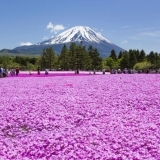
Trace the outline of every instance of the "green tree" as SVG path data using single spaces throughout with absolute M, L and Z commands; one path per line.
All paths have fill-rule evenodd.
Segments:
M 76 51 L 74 57 L 74 61 L 75 69 L 78 69 L 82 70 L 83 68 L 83 67 L 84 53 L 82 52 L 84 52 L 83 49 L 83 48 L 81 43 L 80 45 L 76 46 Z
M 129 62 L 129 66 L 127 66 L 131 69 L 133 69 L 133 67 L 137 61 L 136 59 L 136 55 L 134 50 L 129 50 L 129 60 L 128 58 Z
M 135 50 L 135 54 L 137 61 L 138 62 L 139 62 L 139 58 L 140 52 L 139 50 Z
M 159 67 L 159 58 L 160 60 L 158 53 L 156 51 L 155 56 L 155 69 L 158 69 Z
M 68 52 L 68 50 L 65 44 L 64 45 L 61 52 L 59 56 L 60 64 L 60 68 L 64 70 L 68 70 L 69 66 Z
M 151 63 L 146 61 L 144 62 L 138 62 L 134 65 L 134 69 L 137 70 L 142 70 L 149 69 L 151 67 Z
M 52 48 L 46 48 L 45 50 L 44 48 L 42 55 L 41 54 L 41 59 L 40 64 L 41 62 L 41 68 L 42 70 L 47 68 L 48 69 L 53 70 L 51 69 L 55 66 L 54 65 L 55 54 Z
M 8 67 L 10 63 L 10 57 L 5 55 L 1 56 L 0 57 L 0 65 L 4 68 L 8 68 Z
M 69 55 L 68 59 L 69 57 L 69 68 L 72 70 L 76 69 L 75 68 L 75 60 L 76 48 L 76 44 L 72 42 L 70 45 L 69 52 L 68 56 Z
M 122 51 L 120 51 L 118 57 L 118 59 L 121 59 L 123 55 Z
M 27 57 L 23 56 L 17 56 L 13 58 L 13 62 L 16 63 L 17 63 L 22 67 L 20 68 L 24 70 L 27 69 Z M 16 67 L 17 67 L 17 66 L 16 65 Z
M 107 59 L 106 57 L 106 64 L 110 69 L 114 68 L 114 61 L 112 57 L 108 57 Z
M 115 50 L 113 49 L 112 48 L 110 56 L 108 57 L 111 57 L 115 62 L 117 60 L 117 56 Z
M 92 68 L 91 66 L 92 71 L 94 69 L 101 69 L 102 67 L 102 58 L 101 58 L 99 53 L 97 49 L 95 49 L 90 45 L 88 49 L 88 53 L 91 59 L 91 64 Z
M 84 45 L 82 49 L 83 54 L 83 58 L 84 57 L 82 62 L 83 64 L 83 69 L 86 70 L 91 70 L 92 68 L 92 62 L 91 58 L 88 53 Z
M 37 58 L 35 57 L 28 57 L 28 62 L 34 65 L 36 64 Z
M 138 57 L 138 62 L 143 62 L 145 59 L 146 55 L 144 51 L 145 50 L 141 50 Z
M 147 61 L 151 63 L 152 66 L 150 67 L 153 69 L 157 68 L 156 67 L 156 63 L 157 59 L 156 61 L 157 56 L 152 50 L 149 54 L 148 56 L 147 54 Z
M 129 68 L 130 67 L 129 62 L 129 53 L 128 52 L 124 52 L 122 58 L 120 62 L 120 66 L 122 70 L 126 68 Z

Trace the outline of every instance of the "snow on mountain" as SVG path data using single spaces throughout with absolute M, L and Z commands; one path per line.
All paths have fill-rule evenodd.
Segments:
M 63 32 L 57 36 L 54 37 L 54 38 L 44 41 L 40 43 L 37 44 L 41 45 L 44 44 L 42 45 L 58 44 L 72 42 L 83 41 L 95 43 L 101 43 L 102 41 L 104 42 L 111 43 L 111 42 L 103 37 L 98 33 L 97 33 L 90 28 L 88 27 L 81 26 L 77 26 L 75 27 L 74 27 Z
M 112 43 L 108 40 L 102 36 L 98 33 L 88 27 L 81 26 L 77 26 L 63 32 L 56 36 L 50 39 L 33 45 L 27 46 L 20 46 L 13 49 L 15 51 L 17 51 L 21 53 L 40 54 L 42 53 L 43 49 L 47 48 L 48 47 L 52 47 L 55 52 L 55 53 L 59 54 L 61 51 L 64 44 L 66 44 L 67 48 L 69 48 L 71 42 L 75 42 L 78 45 L 81 41 L 82 43 L 82 45 L 86 47 L 86 49 L 91 45 L 99 51 L 101 57 L 106 57 L 110 55 L 112 49 L 114 49 L 117 54 L 119 54 L 120 51 L 124 51 L 125 50 L 116 45 Z

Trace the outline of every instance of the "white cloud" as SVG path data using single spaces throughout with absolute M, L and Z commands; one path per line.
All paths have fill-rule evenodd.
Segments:
M 140 36 L 138 35 L 132 35 L 134 36 L 129 36 L 126 38 L 133 40 L 140 40 Z
M 127 42 L 129 41 L 125 40 L 121 43 L 124 44 L 129 43 Z
M 136 31 L 146 31 L 159 29 L 160 27 L 153 27 L 151 28 L 142 28 L 138 29 L 130 30 L 131 32 Z
M 21 46 L 29 46 L 33 44 L 30 42 L 22 42 L 18 44 Z
M 60 31 L 65 29 L 65 27 L 64 26 L 60 24 L 61 25 L 55 25 L 51 23 L 53 22 L 49 22 L 48 26 L 47 24 L 47 29 L 50 29 L 50 31 L 55 33 L 56 34 Z
M 145 36 L 158 37 L 160 36 L 160 31 L 154 31 L 150 32 L 144 32 L 139 35 L 141 35 Z
M 139 40 L 143 40 L 147 38 L 148 37 L 152 38 L 153 37 L 155 41 L 155 38 L 159 38 L 160 36 L 160 30 L 153 30 L 155 31 L 144 31 L 134 35 L 126 37 L 128 38 L 126 39 Z M 147 30 L 147 28 L 145 29 Z M 145 30 L 144 28 L 143 30 Z

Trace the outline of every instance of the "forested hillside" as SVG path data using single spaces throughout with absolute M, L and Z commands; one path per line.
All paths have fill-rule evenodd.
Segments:
M 61 51 L 61 53 L 57 55 L 52 48 L 48 48 L 44 49 L 41 55 L 34 56 L 28 55 L 1 55 L 0 58 L 0 64 L 3 68 L 7 68 L 10 69 L 13 67 L 19 67 L 21 71 L 22 70 L 37 70 L 38 65 L 42 71 L 43 70 L 47 68 L 47 69 L 54 70 L 74 70 L 78 69 L 83 70 L 94 70 L 92 69 L 100 70 L 104 68 L 107 70 L 114 69 L 122 69 L 126 68 L 131 69 L 159 69 L 160 67 L 160 54 L 156 52 L 151 51 L 149 54 L 146 54 L 144 50 L 138 51 L 140 50 L 131 50 L 123 52 L 120 52 L 117 56 L 114 50 L 112 50 L 109 57 L 104 58 L 100 57 L 100 55 L 97 49 L 92 46 L 90 46 L 87 48 L 81 44 L 77 45 L 76 43 L 71 43 L 69 49 L 64 45 Z

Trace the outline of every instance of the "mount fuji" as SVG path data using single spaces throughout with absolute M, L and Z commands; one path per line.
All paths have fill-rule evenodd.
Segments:
M 38 43 L 34 45 L 26 46 L 22 46 L 14 48 L 13 50 L 23 53 L 37 54 L 41 54 L 43 49 L 50 47 L 52 47 L 57 54 L 60 53 L 62 48 L 65 43 L 68 48 L 69 48 L 71 42 L 75 42 L 77 44 L 82 43 L 83 46 L 87 46 L 85 47 L 88 48 L 90 44 L 91 45 L 99 51 L 101 57 L 106 57 L 110 54 L 112 49 L 114 49 L 117 54 L 121 51 L 123 51 L 125 50 L 116 45 L 112 43 L 108 40 L 102 36 L 98 33 L 95 32 L 95 31 L 88 27 L 81 26 L 77 26 L 63 32 L 56 36 L 48 40 Z

